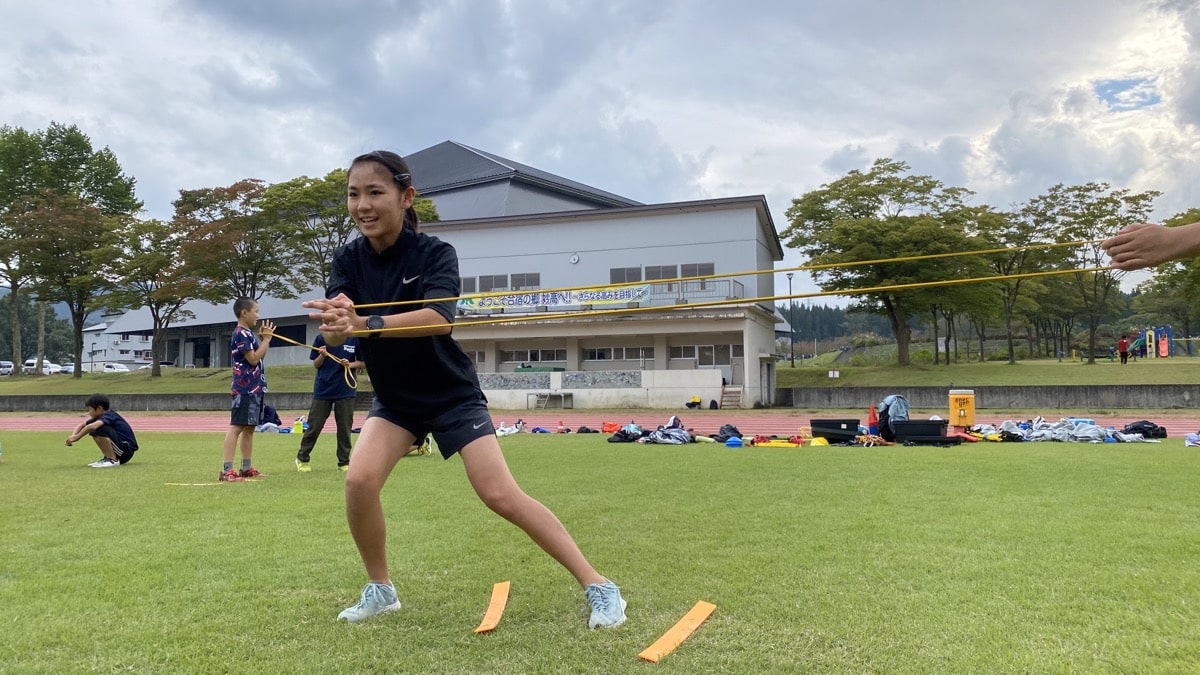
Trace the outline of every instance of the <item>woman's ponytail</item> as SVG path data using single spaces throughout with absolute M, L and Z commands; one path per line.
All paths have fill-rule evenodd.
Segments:
M 411 230 L 414 234 L 419 233 L 419 219 L 414 207 L 410 206 L 405 211 L 403 227 Z

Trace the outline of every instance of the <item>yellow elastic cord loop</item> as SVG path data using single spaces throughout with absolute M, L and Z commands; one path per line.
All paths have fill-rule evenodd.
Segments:
M 350 367 L 349 362 L 332 355 L 327 354 L 327 357 L 332 358 L 344 368 L 344 382 L 352 389 L 357 389 L 357 377 L 354 369 Z M 274 339 L 279 339 L 290 343 L 297 346 L 307 347 L 313 350 L 318 350 L 317 347 L 296 341 L 276 333 L 270 333 L 269 336 Z

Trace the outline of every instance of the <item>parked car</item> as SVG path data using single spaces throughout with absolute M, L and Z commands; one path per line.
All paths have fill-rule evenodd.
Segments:
M 61 366 L 43 358 L 42 371 L 43 375 L 57 374 L 61 372 Z M 37 358 L 30 358 L 22 365 L 22 373 L 33 373 L 36 366 Z
M 61 364 L 61 370 L 60 374 L 70 375 L 74 375 L 75 365 L 71 362 Z
M 159 361 L 160 369 L 163 368 L 174 367 L 174 362 L 170 361 Z M 138 367 L 138 370 L 149 370 L 152 368 L 152 364 L 146 364 Z
M 14 364 L 10 361 L 0 361 L 0 376 L 7 376 L 12 374 L 14 369 Z
M 126 373 L 130 372 L 129 368 L 123 364 L 119 363 L 104 363 L 102 372 L 109 373 Z

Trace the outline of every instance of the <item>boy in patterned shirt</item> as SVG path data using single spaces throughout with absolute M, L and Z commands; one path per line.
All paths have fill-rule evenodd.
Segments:
M 239 322 L 231 338 L 232 388 L 231 423 L 224 440 L 223 453 L 223 465 L 218 481 L 233 482 L 263 475 L 252 466 L 253 439 L 256 427 L 262 422 L 263 398 L 267 388 L 263 362 L 276 326 L 271 322 L 264 319 L 258 336 L 253 332 L 258 322 L 258 303 L 249 297 L 238 297 L 232 308 Z M 242 460 L 240 471 L 233 468 L 235 450 L 240 450 Z

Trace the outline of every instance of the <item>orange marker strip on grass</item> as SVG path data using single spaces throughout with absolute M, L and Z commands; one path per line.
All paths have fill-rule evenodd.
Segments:
M 699 601 L 680 620 L 651 645 L 641 652 L 638 656 L 644 660 L 655 663 L 673 651 L 697 629 L 711 614 L 717 607 L 713 604 L 703 601 Z
M 510 581 L 495 583 L 491 598 L 481 624 L 475 629 L 475 633 L 491 632 L 498 624 L 501 618 L 506 605 L 511 585 Z

